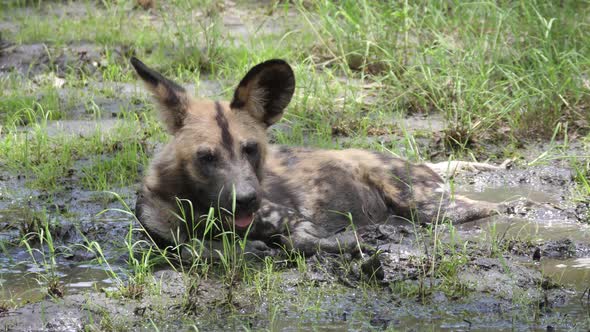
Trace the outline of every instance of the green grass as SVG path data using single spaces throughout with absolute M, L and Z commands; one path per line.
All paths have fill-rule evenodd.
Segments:
M 286 58 L 296 66 L 299 91 L 286 119 L 299 121 L 292 136 L 281 137 L 281 143 L 301 144 L 301 135 L 311 136 L 310 145 L 330 146 L 333 133 L 361 138 L 374 133 L 399 133 L 399 129 L 379 120 L 396 114 L 442 112 L 448 122 L 448 129 L 444 133 L 451 149 L 474 149 L 477 142 L 514 141 L 530 137 L 545 137 L 559 123 L 570 122 L 570 129 L 590 119 L 584 109 L 588 104 L 587 74 L 589 61 L 587 45 L 590 38 L 581 19 L 571 19 L 589 15 L 586 6 L 570 1 L 561 3 L 511 2 L 500 5 L 490 1 L 471 3 L 454 2 L 372 3 L 364 1 L 315 1 L 310 5 L 282 3 L 272 7 L 275 13 L 297 10 L 301 18 L 297 23 L 286 21 L 295 28 L 287 34 L 255 34 L 253 38 L 242 40 L 230 38 L 220 19 L 223 9 L 208 1 L 178 1 L 160 6 L 156 25 L 146 12 L 133 8 L 126 0 L 94 10 L 98 15 L 65 15 L 62 10 L 53 10 L 62 20 L 41 13 L 41 9 L 62 8 L 54 3 L 41 4 L 37 19 L 8 37 L 19 43 L 47 42 L 56 46 L 90 40 L 102 46 L 107 65 L 100 68 L 101 78 L 108 81 L 134 81 L 127 60 L 128 54 L 135 54 L 173 78 L 190 83 L 208 74 L 223 80 L 227 98 L 238 79 L 252 65 L 272 57 Z M 189 16 L 196 7 L 201 8 L 203 19 L 192 25 Z M 15 10 L 17 14 L 6 18 L 18 23 L 31 12 Z M 122 58 L 112 56 L 118 46 L 126 49 Z M 353 139 L 352 146 L 366 147 L 366 143 Z M 359 80 L 360 84 L 351 84 L 351 79 Z M 337 77 L 348 77 L 339 83 Z M 81 7 L 94 7 L 90 2 Z
M 63 134 L 52 136 L 48 135 L 44 125 L 39 125 L 31 131 L 8 133 L 0 142 L 0 155 L 5 163 L 4 168 L 10 170 L 14 173 L 28 177 L 28 183 L 31 187 L 51 191 L 60 189 L 71 177 L 73 173 L 80 173 L 74 180 L 79 177 L 82 187 L 100 191 L 131 184 L 139 181 L 139 170 L 147 165 L 147 157 L 145 147 L 149 145 L 141 132 L 142 125 L 138 122 L 127 124 L 123 123 L 109 132 L 96 131 L 87 136 L 79 137 Z M 86 160 L 90 155 L 90 162 L 88 166 L 83 166 L 79 170 L 75 168 L 75 160 Z
M 574 157 L 571 163 L 574 171 L 574 178 L 577 183 L 577 192 L 578 198 L 576 199 L 582 202 L 589 203 L 590 191 L 590 158 L 583 158 L 579 160 Z M 590 223 L 590 214 L 587 221 L 586 222 Z
M 165 139 L 164 133 L 153 113 L 153 108 L 146 108 L 135 110 L 122 109 L 119 119 L 114 128 L 108 130 L 97 121 L 95 130 L 89 118 L 89 130 L 81 135 L 58 131 L 54 133 L 48 130 L 48 124 L 55 120 L 64 119 L 68 101 L 60 102 L 55 91 L 48 96 L 43 95 L 40 101 L 36 101 L 35 97 L 14 95 L 0 102 L 0 110 L 6 118 L 2 132 L 3 136 L 0 141 L 0 158 L 5 169 L 28 178 L 28 183 L 31 187 L 51 191 L 60 189 L 73 173 L 80 173 L 73 179 L 79 179 L 81 187 L 99 191 L 111 189 L 115 186 L 126 186 L 139 181 L 139 171 L 147 166 L 148 158 L 146 149 L 153 149 L 153 145 Z M 83 97 L 88 100 L 85 113 L 91 118 L 101 119 L 102 108 L 93 102 L 94 94 Z
M 41 218 L 37 220 L 39 224 L 22 236 L 21 245 L 26 248 L 34 265 L 41 268 L 41 272 L 36 273 L 38 283 L 44 285 L 46 294 L 52 297 L 59 298 L 64 297 L 64 287 L 57 273 L 57 249 L 52 234 L 50 222 L 47 215 L 44 211 L 38 214 Z M 36 260 L 36 256 L 41 258 Z
M 463 144 L 474 137 L 492 133 L 506 125 L 512 131 L 509 137 L 545 136 L 560 121 L 570 121 L 589 117 L 582 111 L 588 104 L 588 90 L 584 85 L 584 76 L 588 71 L 589 60 L 587 43 L 590 38 L 582 18 L 588 16 L 588 6 L 574 2 L 508 2 L 501 5 L 488 1 L 470 3 L 418 1 L 412 4 L 358 1 L 318 1 L 312 10 L 320 13 L 319 26 L 315 30 L 333 63 L 345 71 L 356 70 L 359 76 L 386 83 L 385 91 L 389 97 L 381 101 L 381 105 L 411 112 L 443 112 L 451 124 L 450 128 L 466 132 L 458 143 Z M 314 12 L 305 10 L 306 17 L 310 17 Z
M 39 96 L 27 95 L 23 95 L 21 91 L 14 91 L 0 101 L 0 118 L 5 126 L 16 125 L 20 126 L 34 124 L 43 120 L 59 120 L 64 116 L 60 111 L 60 101 L 56 90 L 52 88 L 48 88 L 40 91 Z

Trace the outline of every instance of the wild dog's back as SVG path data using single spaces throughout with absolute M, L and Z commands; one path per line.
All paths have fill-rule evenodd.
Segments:
M 444 192 L 444 182 L 439 175 L 426 166 L 413 164 L 401 159 L 381 153 L 355 149 L 341 150 L 318 150 L 306 148 L 295 148 L 280 146 L 272 146 L 269 151 L 265 173 L 264 187 L 269 200 L 285 205 L 290 205 L 309 219 L 330 231 L 338 231 L 350 224 L 349 211 L 356 225 L 363 225 L 371 223 L 382 223 L 392 215 L 418 219 L 418 214 L 412 215 L 411 208 L 420 209 L 421 222 L 430 222 L 432 213 L 424 213 L 426 209 L 431 210 L 435 208 L 429 202 L 439 203 Z

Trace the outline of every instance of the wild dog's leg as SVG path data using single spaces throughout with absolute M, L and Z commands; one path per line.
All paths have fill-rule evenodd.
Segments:
M 473 200 L 460 195 L 456 195 L 451 199 L 446 211 L 448 218 L 452 220 L 456 223 L 463 223 L 479 219 L 498 214 L 513 214 L 520 210 L 543 206 L 543 204 L 538 202 L 532 201 L 524 197 L 509 201 L 500 203 L 495 203 Z M 459 161 L 455 161 L 443 162 L 434 164 L 426 163 L 427 166 L 445 179 L 451 178 L 461 171 L 494 171 L 506 169 L 510 166 L 513 160 L 508 159 L 498 166 L 486 163 Z
M 243 245 L 237 241 L 234 246 L 230 248 L 227 248 L 222 241 L 199 240 L 195 238 L 190 242 L 181 244 L 179 248 L 181 259 L 186 262 L 194 261 L 197 259 L 214 261 L 226 256 L 234 250 L 239 253 L 243 253 L 247 256 L 251 257 L 252 256 L 260 258 L 268 256 L 272 256 L 276 255 L 276 249 L 271 249 L 265 242 L 258 240 L 247 240 Z M 229 252 L 228 250 L 233 250 Z
M 511 215 L 524 213 L 533 208 L 544 208 L 555 209 L 556 207 L 546 203 L 536 202 L 524 197 L 500 203 L 495 203 L 483 201 L 473 200 L 463 196 L 457 195 L 446 210 L 447 216 L 456 224 L 463 223 L 491 216 L 499 214 L 504 214 Z
M 320 226 L 310 221 L 294 209 L 267 201 L 263 201 L 262 206 L 257 213 L 252 232 L 253 238 L 281 245 L 290 250 L 297 250 L 307 255 L 310 255 L 318 251 L 324 251 L 334 253 L 354 252 L 358 245 L 354 232 L 348 231 L 332 234 Z
M 509 167 L 512 161 L 511 159 L 506 159 L 502 164 L 498 165 L 494 165 L 487 163 L 474 162 L 460 161 L 451 161 L 436 163 L 426 163 L 424 164 L 430 168 L 442 177 L 446 179 L 452 178 L 458 173 L 462 171 L 492 171 L 505 169 Z
M 444 180 L 428 165 L 399 164 L 391 166 L 391 175 L 372 173 L 371 183 L 380 189 L 389 206 L 391 206 L 393 214 L 407 219 L 411 222 L 422 224 L 429 224 L 443 221 L 446 217 L 456 223 L 462 223 L 496 214 L 501 210 L 500 205 L 495 203 L 475 201 L 459 195 L 452 195 Z M 379 178 L 387 179 L 379 182 Z
M 445 217 L 452 220 L 453 224 L 459 224 L 492 216 L 506 211 L 502 204 L 482 201 L 473 200 L 460 195 L 455 195 L 450 201 L 448 205 L 445 209 Z

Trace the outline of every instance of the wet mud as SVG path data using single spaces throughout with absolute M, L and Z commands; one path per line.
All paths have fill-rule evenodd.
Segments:
M 21 45 L 12 45 L 6 42 L 0 46 L 0 73 L 8 74 L 13 73 L 34 78 L 46 72 L 52 72 L 58 77 L 64 77 L 69 71 L 74 70 L 80 74 L 93 75 L 102 67 L 106 67 L 109 62 L 120 62 L 124 60 L 122 56 L 127 55 L 128 51 L 122 48 L 108 49 L 95 44 L 86 43 L 72 44 L 65 47 L 57 47 L 50 44 L 40 43 Z
M 120 202 L 75 190 L 52 197 L 50 205 L 42 194 L 21 203 L 2 200 L 0 220 L 6 257 L 0 261 L 4 299 L 10 297 L 17 305 L 0 314 L 2 327 L 9 330 L 31 329 L 60 330 L 100 329 L 111 324 L 126 328 L 150 328 L 146 317 L 165 330 L 175 327 L 187 328 L 193 325 L 203 329 L 268 328 L 286 329 L 294 324 L 300 328 L 309 327 L 367 329 L 424 327 L 424 318 L 436 329 L 552 329 L 585 329 L 590 306 L 585 295 L 590 278 L 590 227 L 580 221 L 587 211 L 577 210 L 567 195 L 573 183 L 569 171 L 555 166 L 542 166 L 533 168 L 508 170 L 497 173 L 465 174 L 457 178 L 461 192 L 475 198 L 502 201 L 518 196 L 533 199 L 545 205 L 523 208 L 523 212 L 455 227 L 453 240 L 448 225 L 442 225 L 438 235 L 441 242 L 435 247 L 434 230 L 412 225 L 377 225 L 358 230 L 361 241 L 376 248 L 360 257 L 320 254 L 307 258 L 306 272 L 289 265 L 276 264 L 279 271 L 273 292 L 261 300 L 252 284 L 240 282 L 228 286 L 221 277 L 203 279 L 176 272 L 165 265 L 153 276 L 158 289 L 154 294 L 146 291 L 139 300 L 109 295 L 109 291 L 126 284 L 126 280 L 114 280 L 96 260 L 96 254 L 72 244 L 94 241 L 100 243 L 110 267 L 125 275 L 127 254 L 123 245 L 130 225 L 135 225 L 131 217 L 111 212 L 96 216 L 106 208 L 120 207 Z M 18 226 L 34 218 L 22 205 L 34 209 L 45 208 L 53 220 L 50 231 L 64 251 L 57 254 L 57 275 L 65 287 L 65 298 L 47 298 L 42 280 L 43 264 L 32 264 L 31 256 L 40 262 L 44 256 L 27 253 L 18 247 Z M 297 294 L 313 294 L 318 310 L 313 312 L 301 309 Z M 125 200 L 133 205 L 134 191 L 129 187 Z M 280 309 L 273 309 L 273 296 L 281 300 Z M 280 311 L 271 321 L 268 316 L 271 309 Z M 441 272 L 444 265 L 448 265 L 448 276 Z M 76 214 L 74 218 L 65 218 L 64 214 Z M 228 319 L 220 323 L 219 316 Z

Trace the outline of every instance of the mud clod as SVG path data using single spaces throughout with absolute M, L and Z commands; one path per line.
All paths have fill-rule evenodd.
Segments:
M 0 73 L 16 72 L 22 75 L 28 75 L 33 76 L 45 71 L 49 68 L 49 57 L 47 45 L 42 43 L 36 44 L 8 46 L 7 47 L 0 49 Z
M 380 281 L 384 279 L 385 275 L 379 258 L 379 254 L 376 254 L 371 257 L 361 264 L 361 270 L 365 276 L 369 278 L 369 280 L 374 279 Z
M 108 66 L 109 61 L 122 61 L 122 56 L 129 52 L 123 47 L 116 47 L 109 50 L 109 56 L 107 60 L 105 47 L 94 44 L 87 43 L 71 44 L 63 48 L 56 48 L 51 45 L 42 43 L 37 44 L 19 45 L 8 46 L 0 49 L 0 73 L 7 73 L 14 72 L 26 77 L 37 77 L 43 73 L 48 72 L 55 72 L 56 75 L 63 78 L 68 71 L 74 70 L 79 73 L 83 73 L 89 75 L 96 73 L 99 68 Z

